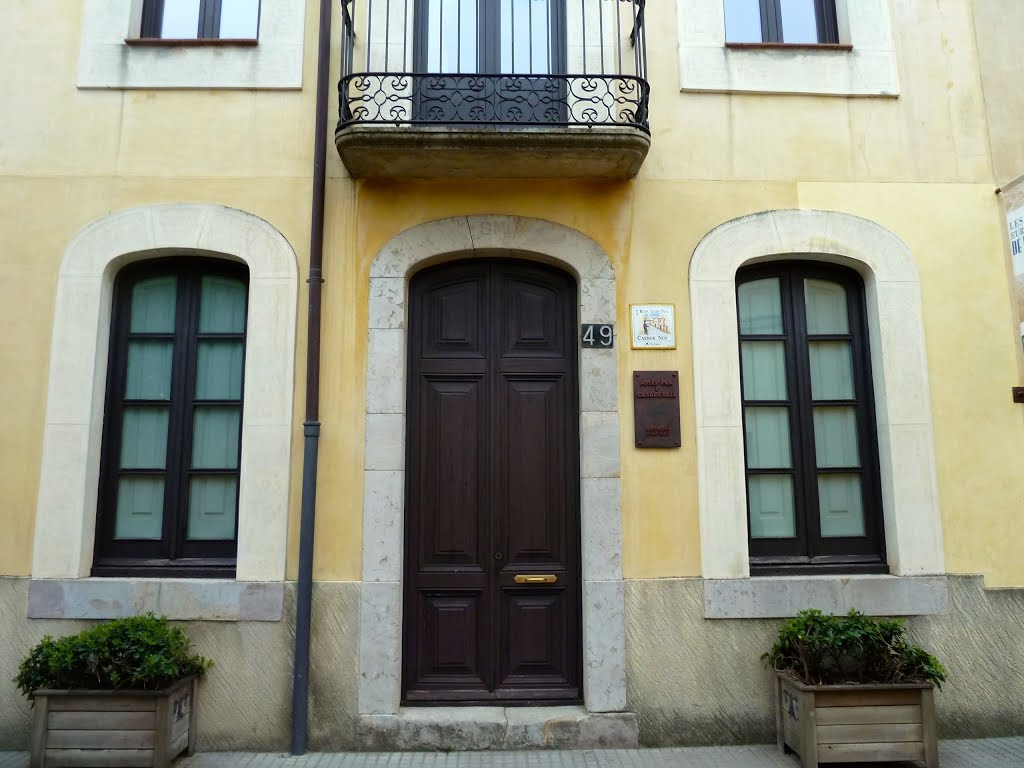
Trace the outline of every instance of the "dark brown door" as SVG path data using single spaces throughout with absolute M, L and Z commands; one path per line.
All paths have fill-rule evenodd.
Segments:
M 576 358 L 576 285 L 570 276 L 554 268 L 529 262 L 497 259 L 460 262 L 426 270 L 413 277 L 410 292 L 406 562 L 404 626 L 404 698 L 407 703 L 455 702 L 471 703 L 563 701 L 580 700 L 578 421 Z

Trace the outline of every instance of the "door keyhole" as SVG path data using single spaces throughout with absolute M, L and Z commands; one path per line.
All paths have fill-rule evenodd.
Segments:
M 496 553 L 495 552 L 494 558 L 499 561 L 502 560 L 503 556 L 500 552 Z

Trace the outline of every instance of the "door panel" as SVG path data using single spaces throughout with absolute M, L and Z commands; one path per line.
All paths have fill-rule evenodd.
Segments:
M 487 356 L 481 315 L 482 299 L 481 293 L 486 287 L 485 281 L 486 275 L 480 268 L 467 270 L 464 275 L 454 276 L 452 280 L 436 287 L 425 297 L 424 316 L 421 328 L 420 354 L 425 358 L 446 359 L 456 357 L 473 357 L 483 360 Z
M 564 311 L 561 305 L 563 295 L 553 286 L 529 280 L 527 275 L 512 273 L 503 281 L 501 302 L 504 307 L 500 320 L 501 358 L 518 357 L 547 357 L 564 360 L 568 353 L 565 344 L 566 333 Z
M 439 701 L 490 703 L 497 701 L 572 701 L 580 698 L 578 418 L 576 367 L 576 290 L 572 278 L 545 265 L 496 259 L 458 263 L 424 271 L 413 279 L 410 290 L 410 328 L 404 660 L 404 700 L 408 703 Z M 523 584 L 523 576 L 546 580 Z
M 456 380 L 424 376 L 421 385 L 421 421 L 422 471 L 418 473 L 417 494 L 434 513 L 418 519 L 417 542 L 421 567 L 428 570 L 444 570 L 452 568 L 472 568 L 483 574 L 484 542 L 476 512 L 484 501 L 481 479 L 485 471 L 482 438 L 484 434 L 485 406 L 486 397 L 481 391 L 487 383 L 483 376 Z
M 419 602 L 420 612 L 418 619 L 420 684 L 425 687 L 485 693 L 488 687 L 485 678 L 486 665 L 479 642 L 482 635 L 482 592 L 457 592 L 453 590 L 444 592 L 425 592 Z
M 505 591 L 502 601 L 502 623 L 500 629 L 502 652 L 500 662 L 498 688 L 505 698 L 511 699 L 535 696 L 538 690 L 549 689 L 553 698 L 571 688 L 571 656 L 566 640 L 572 635 L 568 622 L 571 613 L 565 605 L 570 593 L 564 588 L 552 589 L 529 587 Z
M 506 572 L 528 564 L 543 566 L 547 570 L 564 570 L 569 560 L 565 535 L 566 520 L 568 516 L 564 456 L 565 435 L 558 420 L 564 408 L 562 380 L 505 380 L 502 402 L 504 425 L 508 439 L 501 447 L 508 492 L 504 496 L 504 513 L 500 517 L 501 528 L 498 533 L 505 553 Z

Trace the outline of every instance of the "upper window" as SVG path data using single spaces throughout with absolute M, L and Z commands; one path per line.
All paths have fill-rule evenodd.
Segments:
M 751 572 L 814 569 L 885 571 L 885 564 L 875 422 L 862 283 L 854 271 L 817 264 L 775 263 L 739 271 L 737 284 Z
M 835 0 L 725 0 L 726 42 L 739 43 L 835 44 L 839 42 Z
M 157 38 L 181 40 L 192 39 L 219 39 L 252 40 L 258 36 L 260 0 L 144 0 L 141 33 L 142 38 Z
M 248 274 L 243 266 L 224 261 L 182 259 L 151 262 L 123 269 L 115 283 L 98 509 L 94 575 L 119 575 L 175 567 L 175 575 L 232 576 L 235 562 Z

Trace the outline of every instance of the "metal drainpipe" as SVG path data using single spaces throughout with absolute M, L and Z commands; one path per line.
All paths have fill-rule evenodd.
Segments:
M 321 0 L 320 7 L 315 116 L 315 130 L 309 267 L 306 372 L 306 401 L 304 427 L 304 443 L 294 657 L 291 738 L 291 754 L 301 755 L 306 752 L 307 736 L 313 553 L 317 474 L 318 444 L 320 431 L 319 406 L 321 307 L 327 140 L 328 79 L 330 75 L 331 26 L 332 0 Z

